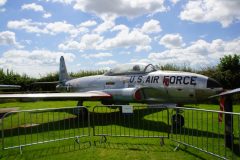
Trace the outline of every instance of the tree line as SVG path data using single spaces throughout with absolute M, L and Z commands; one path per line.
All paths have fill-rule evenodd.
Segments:
M 225 55 L 224 57 L 220 58 L 220 61 L 218 65 L 211 67 L 209 67 L 203 68 L 199 70 L 195 70 L 190 67 L 186 65 L 182 66 L 178 66 L 174 64 L 168 64 L 161 66 L 162 65 L 157 65 L 158 69 L 163 70 L 181 71 L 192 72 L 204 75 L 213 78 L 222 84 L 222 86 L 226 89 L 240 88 L 240 56 L 239 54 L 236 54 L 232 55 Z M 46 75 L 39 78 L 34 78 L 30 77 L 25 74 L 21 75 L 12 71 L 7 70 L 7 72 L 0 68 L 0 84 L 9 84 L 20 85 L 22 86 L 21 91 L 26 91 L 30 89 L 31 89 L 31 85 L 38 84 L 38 82 L 56 82 L 56 84 L 51 83 L 52 87 L 51 87 L 47 84 L 42 83 L 42 87 L 46 88 L 50 88 L 54 89 L 56 85 L 58 80 L 58 73 L 50 73 Z M 74 78 L 95 75 L 99 75 L 104 73 L 106 71 L 102 70 L 98 70 L 96 71 L 80 71 L 76 73 L 70 73 L 70 76 Z

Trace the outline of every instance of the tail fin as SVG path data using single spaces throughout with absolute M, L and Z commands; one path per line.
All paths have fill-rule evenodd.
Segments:
M 62 56 L 61 55 L 60 61 L 59 76 L 59 80 L 60 84 L 64 84 L 66 81 L 70 79 L 69 74 L 68 76 L 67 69 L 65 63 L 64 57 Z

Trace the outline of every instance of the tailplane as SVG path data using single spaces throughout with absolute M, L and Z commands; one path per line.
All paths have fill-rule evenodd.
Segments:
M 61 56 L 60 61 L 59 76 L 59 80 L 60 84 L 64 84 L 66 81 L 70 80 L 70 78 L 67 72 L 67 67 L 66 69 L 65 61 L 63 56 Z

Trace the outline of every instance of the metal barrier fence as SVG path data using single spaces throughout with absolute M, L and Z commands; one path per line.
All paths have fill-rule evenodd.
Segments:
M 2 118 L 2 148 L 4 149 L 19 148 L 22 154 L 22 147 L 51 142 L 70 139 L 74 139 L 78 144 L 80 137 L 90 136 L 89 114 L 86 108 L 82 106 L 78 107 L 74 106 L 76 107 L 60 108 L 41 109 L 33 110 L 26 110 L 9 112 L 5 114 Z
M 160 105 L 136 106 L 119 106 L 98 106 L 94 107 L 91 116 L 85 107 L 57 108 L 21 111 L 17 111 L 6 113 L 2 118 L 2 149 L 19 148 L 22 153 L 22 147 L 31 145 L 70 139 L 74 139 L 78 143 L 80 137 L 90 136 L 90 132 L 92 131 L 94 136 L 101 136 L 105 142 L 108 136 L 115 137 L 155 138 L 160 138 L 160 145 L 164 144 L 164 138 L 168 138 L 176 143 L 191 147 L 211 155 L 224 159 L 232 159 L 239 158 L 240 152 L 240 113 L 234 113 L 208 110 L 192 108 L 176 107 L 171 108 Z M 224 120 L 233 125 L 226 125 Z M 93 129 L 94 130 L 90 130 L 90 120 Z M 222 118 L 222 122 L 218 121 Z
M 192 108 L 187 108 L 177 107 L 169 111 L 170 115 L 172 118 L 171 122 L 172 122 L 171 134 L 170 139 L 180 144 L 194 148 L 211 155 L 224 159 L 234 159 L 238 157 L 240 153 L 240 114 L 236 113 L 217 111 L 200 109 Z M 225 124 L 225 118 L 227 118 L 227 123 L 233 124 L 229 126 Z
M 160 144 L 163 146 L 164 142 L 163 138 L 168 138 L 170 131 L 168 111 L 166 107 L 159 106 L 153 105 L 155 106 L 134 106 L 134 107 L 126 105 L 127 106 L 98 106 L 94 107 L 92 119 L 93 133 L 94 136 L 102 136 L 106 142 L 106 136 L 117 137 L 125 137 L 148 138 L 160 138 Z

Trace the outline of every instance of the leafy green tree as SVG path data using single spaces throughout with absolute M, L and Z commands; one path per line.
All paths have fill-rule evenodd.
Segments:
M 76 73 L 70 73 L 70 77 L 76 78 L 88 76 L 96 75 L 100 75 L 105 73 L 107 71 L 102 70 L 90 71 L 81 70 L 83 71 L 80 71 Z
M 240 55 L 235 54 L 233 55 L 225 55 L 224 57 L 220 58 L 220 62 L 217 66 L 217 71 L 216 69 L 217 75 L 217 79 L 224 87 L 225 88 L 229 89 L 238 88 L 240 87 Z
M 17 91 L 26 91 L 28 86 L 34 81 L 34 79 L 29 77 L 26 75 L 21 75 L 9 70 L 5 71 L 2 69 L 0 69 L 0 84 L 4 84 L 19 85 L 21 86 L 21 89 Z M 9 91 L 11 92 L 11 90 L 6 90 Z M 14 89 L 13 91 L 15 91 Z
M 192 72 L 196 72 L 200 74 L 202 74 L 215 79 L 220 82 L 223 86 L 224 88 L 228 89 L 239 88 L 240 86 L 240 56 L 239 54 L 235 54 L 233 55 L 227 55 L 221 58 L 220 62 L 217 66 L 204 68 L 200 71 L 193 70 L 193 69 L 186 65 L 179 66 L 172 64 L 167 64 L 162 66 L 158 65 L 157 68 L 163 70 L 183 71 Z M 20 85 L 22 86 L 21 90 L 24 91 L 29 90 L 29 85 L 30 87 L 33 82 L 54 82 L 58 81 L 58 73 L 51 73 L 41 77 L 37 79 L 29 77 L 26 75 L 21 75 L 9 70 L 5 71 L 2 69 L 0 69 L 0 84 L 11 84 Z M 102 74 L 106 71 L 102 70 L 98 70 L 96 71 L 80 71 L 76 73 L 70 73 L 70 76 L 74 78 Z
M 49 73 L 44 76 L 40 77 L 42 78 L 37 79 L 37 82 L 52 82 L 60 80 L 59 79 L 59 75 L 56 71 L 55 73 Z
M 167 64 L 163 65 L 159 67 L 157 66 L 158 69 L 162 70 L 177 71 L 191 72 L 195 72 L 193 69 L 185 64 L 181 66 L 180 66 L 173 64 Z

